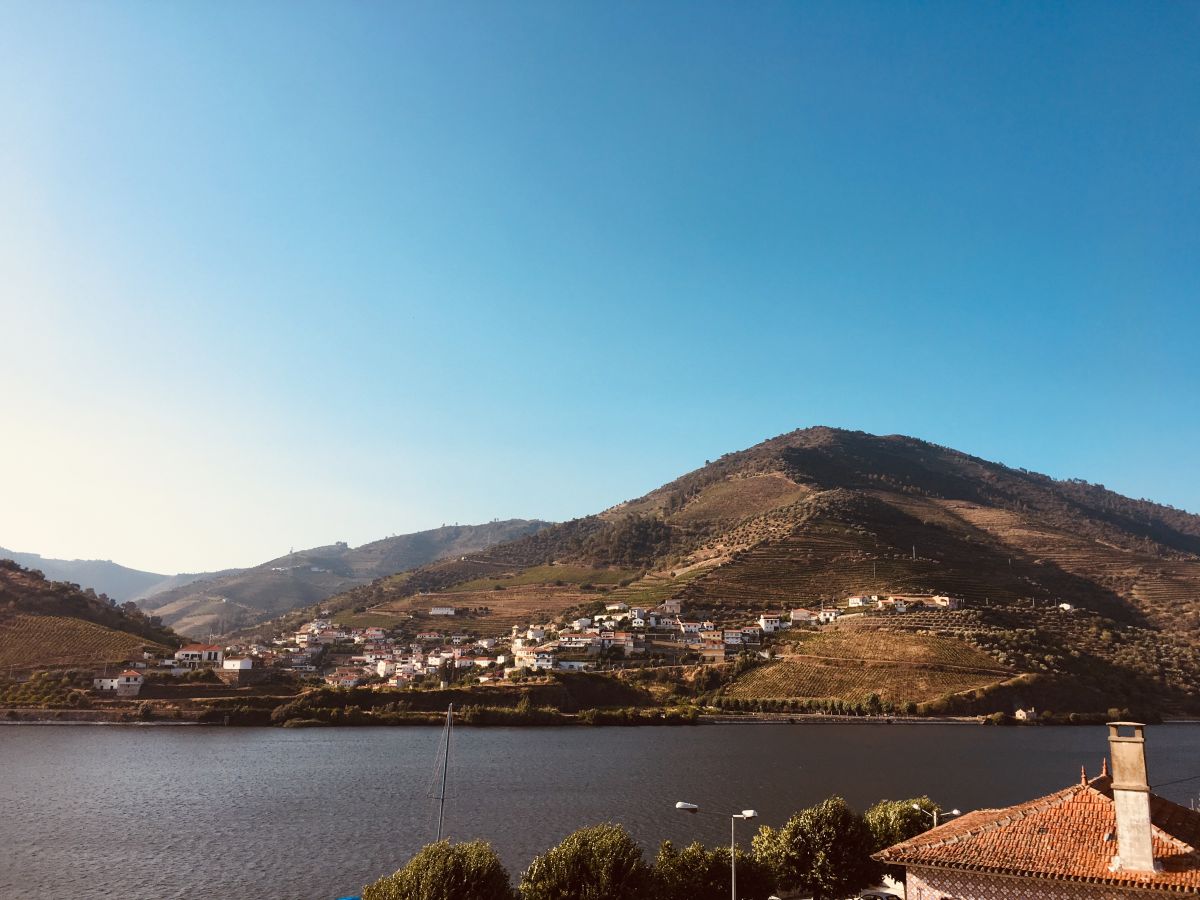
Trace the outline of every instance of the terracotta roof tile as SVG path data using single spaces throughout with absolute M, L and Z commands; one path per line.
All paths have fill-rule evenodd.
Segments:
M 1112 857 L 1119 854 L 1110 777 L 1104 776 L 1007 809 L 975 811 L 875 855 L 879 861 L 908 866 L 921 866 L 1147 888 L 1189 894 L 1200 894 L 1200 814 L 1151 794 L 1152 841 L 1155 859 L 1163 865 L 1160 873 L 1111 871 Z

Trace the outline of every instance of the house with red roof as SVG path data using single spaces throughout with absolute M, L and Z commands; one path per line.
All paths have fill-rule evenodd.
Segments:
M 1155 895 L 1200 896 L 1200 811 L 1189 810 L 1150 792 L 1144 752 L 1144 726 L 1138 723 L 1109 723 L 1112 776 L 1105 765 L 1101 773 L 1055 793 L 1007 808 L 975 811 L 875 854 L 875 860 L 905 868 L 907 900 L 1015 900 L 1022 897 L 1043 900 L 1148 900 Z

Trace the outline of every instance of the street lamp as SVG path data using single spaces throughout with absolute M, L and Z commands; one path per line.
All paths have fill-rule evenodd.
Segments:
M 946 818 L 961 815 L 961 811 L 957 808 L 945 813 L 940 812 L 936 807 L 932 812 L 917 803 L 910 804 L 914 810 L 917 810 L 932 818 L 933 827 L 937 828 L 939 824 L 940 818 Z
M 757 812 L 751 808 L 731 815 L 731 900 L 737 900 L 736 875 L 736 833 L 735 829 L 737 820 L 745 820 L 757 817 Z M 694 814 L 699 813 L 699 807 L 695 804 L 679 801 L 674 806 L 678 810 Z

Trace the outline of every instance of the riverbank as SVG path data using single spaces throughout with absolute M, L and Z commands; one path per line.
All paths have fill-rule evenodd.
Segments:
M 586 711 L 576 714 L 556 713 L 551 720 L 513 715 L 511 710 L 500 716 L 464 715 L 456 720 L 458 724 L 468 727 L 558 728 L 563 727 L 642 727 L 684 725 L 826 725 L 888 726 L 893 725 L 992 725 L 983 717 L 840 716 L 821 714 L 700 714 L 680 719 L 644 709 L 636 716 L 618 715 L 613 711 Z M 22 709 L 0 709 L 0 725 L 77 725 L 180 726 L 211 725 L 247 728 L 312 727 L 337 728 L 439 726 L 444 720 L 444 714 L 410 714 L 406 717 L 385 720 L 361 719 L 333 722 L 316 719 L 292 720 L 288 723 L 239 720 L 234 717 L 225 718 L 201 717 L 194 714 L 169 718 L 160 717 L 142 718 L 133 712 L 111 709 L 67 709 L 53 710 L 26 708 Z M 1077 726 L 1096 722 L 1055 721 L 1051 722 L 1007 723 L 1008 727 Z M 1157 724 L 1199 725 L 1198 719 L 1168 719 Z

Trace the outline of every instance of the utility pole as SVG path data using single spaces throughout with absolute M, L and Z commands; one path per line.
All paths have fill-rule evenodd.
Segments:
M 439 796 L 439 811 L 437 835 L 437 841 L 441 841 L 443 832 L 444 818 L 444 809 L 446 793 L 451 734 L 453 703 L 448 706 L 447 715 L 443 767 L 441 782 L 441 788 Z

